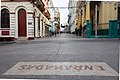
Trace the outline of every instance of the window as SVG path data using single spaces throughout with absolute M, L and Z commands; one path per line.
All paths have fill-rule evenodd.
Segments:
M 2 9 L 1 12 L 1 28 L 10 28 L 10 15 L 8 10 L 6 9 Z

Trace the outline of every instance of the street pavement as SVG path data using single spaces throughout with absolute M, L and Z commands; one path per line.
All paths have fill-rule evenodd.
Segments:
M 74 71 L 72 76 L 71 74 L 70 76 L 70 72 L 67 76 L 67 72 L 64 76 L 64 70 L 62 75 L 55 75 L 54 72 L 54 70 L 47 73 L 53 73 L 54 75 L 49 74 L 43 75 L 35 75 L 33 74 L 37 72 L 34 69 L 34 72 L 31 72 L 31 75 L 26 74 L 22 75 L 17 75 L 17 73 L 14 74 L 16 75 L 11 75 L 11 73 L 8 75 L 3 75 L 7 72 L 12 68 L 14 69 L 13 67 L 21 62 L 35 62 L 37 64 L 36 62 L 51 62 L 53 65 L 53 62 L 56 66 L 56 62 L 58 64 L 62 62 L 66 64 L 67 62 L 70 63 L 74 63 L 76 62 L 82 64 L 86 63 L 86 62 L 91 64 L 92 63 L 102 62 L 106 64 L 116 72 L 118 73 L 119 71 L 119 47 L 120 41 L 117 39 L 105 39 L 85 38 L 81 38 L 78 36 L 77 36 L 70 34 L 59 34 L 55 37 L 56 36 L 41 38 L 33 40 L 17 41 L 10 43 L 3 45 L 5 44 L 0 43 L 0 78 L 3 79 L 32 79 L 51 80 L 119 80 L 118 77 L 119 76 L 110 76 L 104 75 L 106 76 L 96 75 L 89 75 L 88 73 L 84 75 L 82 75 L 82 73 L 78 75 L 74 75 Z

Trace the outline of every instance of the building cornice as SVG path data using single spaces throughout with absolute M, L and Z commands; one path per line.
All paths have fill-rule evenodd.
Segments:
M 1 0 L 1 2 L 30 2 L 32 0 Z

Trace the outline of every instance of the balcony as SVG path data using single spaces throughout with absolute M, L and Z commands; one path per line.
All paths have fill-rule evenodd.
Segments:
M 45 6 L 43 2 L 41 1 L 43 0 L 31 0 L 31 4 L 32 3 L 42 12 L 46 11 L 45 10 L 44 6 Z
M 45 15 L 47 19 L 50 19 L 50 14 L 48 10 L 45 10 L 43 14 Z
M 16 2 L 21 2 L 32 1 L 30 0 L 1 0 L 1 2 L 13 2 L 11 1 Z

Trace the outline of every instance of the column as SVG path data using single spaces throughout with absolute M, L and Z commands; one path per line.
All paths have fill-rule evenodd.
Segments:
M 86 32 L 85 33 L 87 38 L 91 37 L 91 33 L 92 27 L 90 21 L 90 2 L 87 2 L 86 7 Z
M 15 37 L 15 30 L 16 32 L 15 25 L 15 13 L 13 12 L 14 13 L 10 13 L 10 35 L 11 37 Z
M 45 37 L 45 21 L 43 21 L 43 37 Z
M 36 23 L 35 28 L 35 37 L 38 37 L 38 18 L 36 16 L 35 21 L 35 25 Z
M 33 13 L 28 13 L 27 16 L 28 14 L 28 19 L 27 20 L 28 24 L 27 31 L 27 37 L 34 37 L 34 24 Z
M 86 5 L 86 20 L 90 20 L 90 2 L 88 1 Z

